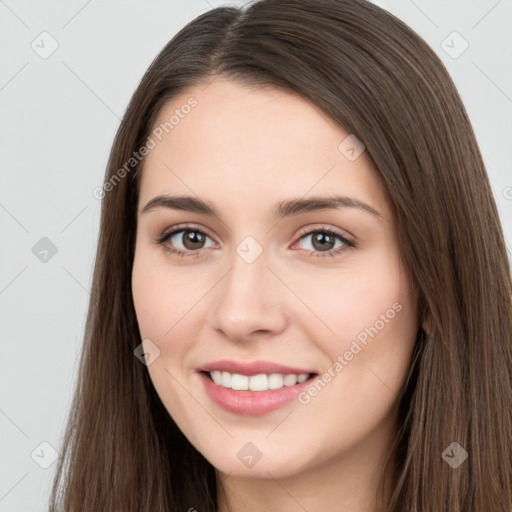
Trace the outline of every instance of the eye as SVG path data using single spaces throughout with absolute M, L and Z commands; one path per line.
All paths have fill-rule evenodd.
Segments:
M 309 242 L 304 245 L 308 246 L 304 250 L 310 251 L 312 257 L 334 256 L 350 248 L 355 247 L 355 243 L 347 238 L 344 234 L 323 225 L 321 228 L 315 230 L 311 230 L 301 236 L 296 245 L 302 241 L 309 239 Z M 336 246 L 336 242 L 340 243 Z
M 154 243 L 162 245 L 167 252 L 182 257 L 195 257 L 200 255 L 200 250 L 210 247 L 217 247 L 214 242 L 208 246 L 206 243 L 207 239 L 212 240 L 205 232 L 194 226 L 186 225 L 175 226 L 171 231 L 164 232 Z M 303 250 L 310 252 L 312 257 L 334 256 L 350 248 L 355 247 L 355 242 L 351 241 L 343 234 L 326 226 L 322 227 L 302 234 L 294 246 L 305 240 L 311 239 L 308 244 L 311 248 L 303 248 Z
M 156 243 L 162 245 L 167 252 L 180 256 L 199 256 L 199 250 L 209 247 L 205 245 L 206 238 L 212 240 L 207 234 L 193 226 L 185 226 L 181 225 L 168 232 L 164 232 L 155 242 Z

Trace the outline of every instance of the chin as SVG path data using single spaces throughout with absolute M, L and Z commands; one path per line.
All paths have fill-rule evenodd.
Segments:
M 213 454 L 203 453 L 209 462 L 219 471 L 231 477 L 254 478 L 258 479 L 279 478 L 286 478 L 294 475 L 306 468 L 304 467 L 305 461 L 299 461 L 297 457 L 297 450 L 289 450 L 285 453 L 274 449 L 271 451 L 264 448 L 260 450 L 254 445 L 249 442 L 242 444 L 241 448 L 223 450 L 223 454 Z M 232 452 L 232 456 L 228 455 Z

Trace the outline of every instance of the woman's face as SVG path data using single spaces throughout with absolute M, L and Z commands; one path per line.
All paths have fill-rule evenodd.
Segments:
M 145 351 L 150 355 L 148 370 L 157 392 L 172 418 L 194 446 L 220 471 L 234 475 L 267 478 L 289 476 L 341 460 L 374 460 L 388 444 L 397 427 L 397 397 L 405 381 L 418 329 L 417 295 L 400 261 L 395 218 L 388 198 L 357 139 L 304 99 L 275 89 L 256 89 L 219 79 L 208 86 L 192 87 L 169 102 L 159 114 L 142 175 L 132 287 L 135 307 Z M 173 230 L 177 231 L 160 244 L 155 242 Z

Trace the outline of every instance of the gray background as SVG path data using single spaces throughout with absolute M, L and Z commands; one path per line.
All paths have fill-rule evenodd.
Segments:
M 207 0 L 133 2 L 116 0 L 37 1 L 0 0 L 0 225 L 3 233 L 0 251 L 0 512 L 44 511 L 55 466 L 52 449 L 58 451 L 75 378 L 86 313 L 99 224 L 100 202 L 91 194 L 102 182 L 111 143 L 128 101 L 148 65 L 168 40 L 183 26 L 199 14 L 226 2 Z M 512 0 L 446 1 L 442 0 L 375 1 L 401 19 L 419 33 L 439 55 L 453 77 L 470 115 L 488 170 L 508 241 L 512 239 L 512 46 L 511 36 Z M 59 47 L 48 57 L 53 44 Z

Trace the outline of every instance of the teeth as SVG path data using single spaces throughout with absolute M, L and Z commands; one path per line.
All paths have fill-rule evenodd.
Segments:
M 249 387 L 249 377 L 247 376 L 242 375 L 238 374 L 232 374 L 231 379 L 231 388 L 235 390 L 247 390 Z
M 283 380 L 284 385 L 287 386 L 291 386 L 296 384 L 297 382 L 297 375 L 291 374 L 288 375 L 287 374 Z
M 248 383 L 248 388 L 253 391 L 258 391 L 268 389 L 268 379 L 267 375 L 263 374 L 259 374 L 249 377 L 251 378 L 247 377 Z
M 222 372 L 222 380 L 220 384 L 225 387 L 231 387 L 231 374 L 227 372 Z
M 278 389 L 282 387 L 283 387 L 283 375 L 279 374 L 270 374 L 268 378 L 268 389 Z
M 215 384 L 220 385 L 222 385 L 223 377 L 222 378 L 222 373 L 219 371 L 214 371 L 210 372 L 210 375 Z
M 309 374 L 280 374 L 276 373 L 272 374 L 261 374 L 249 376 L 221 371 L 213 371 L 209 373 L 214 383 L 221 386 L 237 390 L 265 391 L 271 389 L 279 389 L 285 386 L 292 386 L 298 383 L 301 383 L 308 379 Z

